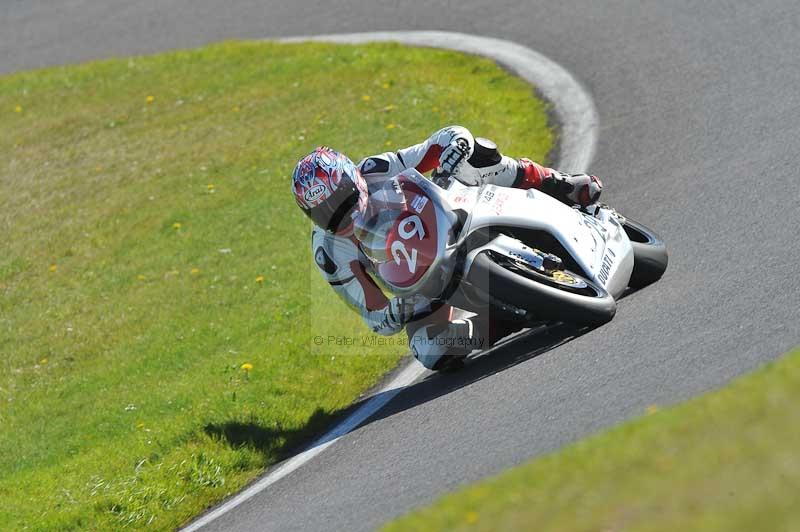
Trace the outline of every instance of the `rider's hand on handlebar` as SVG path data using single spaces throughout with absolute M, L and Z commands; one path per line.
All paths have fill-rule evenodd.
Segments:
M 439 167 L 447 174 L 453 174 L 458 166 L 464 159 L 469 157 L 470 153 L 469 143 L 466 139 L 460 138 L 452 141 L 442 152 L 439 159 Z

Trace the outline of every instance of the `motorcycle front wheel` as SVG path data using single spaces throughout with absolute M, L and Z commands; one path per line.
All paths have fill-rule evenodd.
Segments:
M 668 265 L 668 254 L 664 242 L 655 232 L 643 225 L 631 219 L 625 219 L 623 227 L 631 242 L 634 253 L 634 265 L 631 277 L 628 285 L 635 290 L 651 284 L 661 278 Z
M 552 321 L 560 321 L 582 325 L 598 326 L 610 321 L 616 313 L 616 304 L 612 296 L 602 287 L 582 276 L 568 270 L 557 270 L 544 274 L 525 263 L 490 251 L 486 251 L 478 254 L 472 264 L 466 278 L 468 283 L 498 301 L 525 310 L 543 320 Z

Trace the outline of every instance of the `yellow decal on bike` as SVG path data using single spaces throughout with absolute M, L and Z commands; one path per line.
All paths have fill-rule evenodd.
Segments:
M 575 278 L 563 271 L 558 270 L 552 272 L 552 278 L 556 281 L 563 284 L 577 284 L 577 280 Z

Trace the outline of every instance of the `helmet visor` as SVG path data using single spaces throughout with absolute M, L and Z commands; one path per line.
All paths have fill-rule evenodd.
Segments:
M 350 216 L 358 202 L 359 196 L 359 192 L 352 180 L 344 176 L 337 189 L 323 202 L 305 211 L 307 214 L 316 225 L 330 232 L 334 232 L 345 227 L 351 223 Z

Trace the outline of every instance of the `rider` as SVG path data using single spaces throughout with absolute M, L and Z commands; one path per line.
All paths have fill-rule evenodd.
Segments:
M 365 158 L 357 166 L 343 154 L 321 146 L 299 161 L 293 173 L 293 191 L 297 204 L 315 225 L 312 231 L 312 251 L 320 273 L 345 302 L 357 311 L 374 332 L 384 335 L 399 333 L 406 326 L 413 355 L 427 368 L 437 370 L 452 369 L 461 365 L 464 357 L 474 348 L 488 346 L 512 331 L 496 327 L 491 322 L 473 317 L 454 319 L 453 307 L 445 306 L 433 312 L 426 300 L 419 298 L 386 297 L 371 276 L 376 275 L 362 250 L 354 228 L 354 220 L 368 207 L 369 189 L 377 187 L 406 169 L 414 168 L 421 173 L 437 170 L 455 176 L 470 186 L 486 183 L 523 189 L 536 188 L 570 205 L 586 206 L 598 201 L 603 185 L 597 177 L 584 174 L 563 174 L 525 158 L 515 159 L 501 155 L 491 141 L 474 137 L 465 127 L 450 126 L 437 131 L 424 142 L 393 152 L 388 152 Z M 461 172 L 464 162 L 475 168 L 478 172 Z

